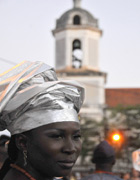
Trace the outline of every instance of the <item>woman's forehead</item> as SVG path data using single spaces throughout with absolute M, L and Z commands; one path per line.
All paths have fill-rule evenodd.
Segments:
M 45 130 L 57 129 L 64 130 L 72 129 L 75 130 L 79 130 L 80 128 L 80 124 L 78 122 L 74 122 L 69 121 L 65 122 L 61 122 L 53 123 L 45 125 L 44 125 L 33 130 L 35 132 L 39 132 Z

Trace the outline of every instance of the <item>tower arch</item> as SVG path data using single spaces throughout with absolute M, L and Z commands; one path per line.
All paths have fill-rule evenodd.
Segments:
M 72 67 L 77 69 L 82 67 L 82 61 L 83 55 L 81 45 L 82 47 L 81 42 L 79 39 L 75 39 L 72 43 Z
M 104 85 L 106 81 L 106 73 L 100 71 L 99 64 L 99 42 L 102 34 L 102 30 L 98 27 L 98 20 L 89 12 L 81 7 L 81 0 L 73 0 L 74 4 L 73 8 L 65 12 L 57 19 L 56 24 L 56 28 L 52 31 L 55 38 L 55 64 L 56 62 L 55 68 L 59 79 L 67 79 L 75 80 L 83 84 L 85 91 L 85 99 L 82 111 L 83 115 L 100 120 L 102 119 L 103 111 L 102 107 L 104 107 L 105 99 Z
M 76 25 L 80 25 L 81 23 L 81 17 L 79 15 L 75 15 L 73 19 L 73 24 Z

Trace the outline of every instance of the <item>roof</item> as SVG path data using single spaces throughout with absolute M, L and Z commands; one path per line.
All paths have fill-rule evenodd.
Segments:
M 98 24 L 98 19 L 97 19 L 88 11 L 82 8 L 81 9 L 81 5 L 76 5 L 82 2 L 79 1 L 81 0 L 75 0 L 74 3 L 74 7 L 70 9 L 61 15 L 61 17 L 57 19 L 56 23 L 56 27 L 54 31 L 53 29 L 53 33 L 54 33 L 66 28 L 87 28 L 92 29 L 96 31 L 100 31 L 101 34 L 103 32 L 99 29 Z M 76 15 L 80 17 L 81 21 L 81 23 L 77 25 L 73 24 L 73 19 Z
M 77 15 L 82 16 L 80 17 L 84 19 L 84 20 L 82 24 L 83 25 L 87 25 L 98 28 L 98 20 L 93 17 L 91 13 L 90 14 L 87 10 L 80 8 L 75 8 L 71 9 L 67 11 L 63 14 L 62 15 L 57 21 L 56 26 L 56 28 L 59 28 L 66 27 L 66 26 L 71 24 L 71 25 L 73 24 L 68 22 L 70 22 L 70 18 L 74 16 L 72 15 Z
M 109 88 L 105 89 L 105 91 L 106 105 L 109 107 L 115 107 L 120 105 L 124 107 L 131 106 L 133 106 L 140 105 L 140 88 Z

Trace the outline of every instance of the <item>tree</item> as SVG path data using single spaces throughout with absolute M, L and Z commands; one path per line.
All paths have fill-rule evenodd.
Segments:
M 116 157 L 118 162 L 124 162 L 121 164 L 125 164 L 128 169 L 132 167 L 131 154 L 132 152 L 140 147 L 139 143 L 140 141 L 140 106 L 127 107 L 117 106 L 118 107 L 107 109 L 105 111 L 105 115 L 102 121 L 100 121 L 100 122 L 93 118 L 89 117 L 82 117 L 81 120 L 82 138 L 83 146 L 81 154 L 81 165 L 88 165 L 91 163 L 90 161 L 93 151 L 95 147 L 101 140 L 106 139 L 113 145 L 116 151 Z M 121 136 L 121 140 L 119 141 L 114 141 L 110 139 L 114 133 L 118 132 Z M 118 173 L 121 169 L 123 172 L 123 167 L 117 169 Z
M 103 135 L 104 135 L 104 129 L 103 122 L 99 122 L 96 120 L 89 117 L 85 117 L 81 119 L 81 123 L 82 139 L 82 143 L 81 160 L 81 165 L 87 164 L 91 163 L 89 162 L 90 160 L 92 155 L 93 149 L 100 141 L 101 140 Z
M 129 164 L 127 165 L 131 165 L 132 164 L 131 157 L 132 152 L 140 147 L 139 143 L 140 141 L 140 105 L 136 106 L 127 106 L 129 107 L 118 106 L 114 108 L 108 109 L 106 111 L 106 117 L 109 131 L 110 130 L 115 129 L 121 131 L 123 134 L 124 140 L 122 146 L 119 150 L 119 155 L 117 156 L 118 160 L 120 158 L 123 162 Z

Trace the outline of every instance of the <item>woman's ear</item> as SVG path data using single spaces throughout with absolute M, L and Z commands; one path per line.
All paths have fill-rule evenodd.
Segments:
M 16 145 L 19 150 L 23 151 L 27 150 L 27 141 L 28 139 L 26 138 L 28 137 L 23 134 L 18 134 L 20 135 L 16 135 L 15 141 Z

